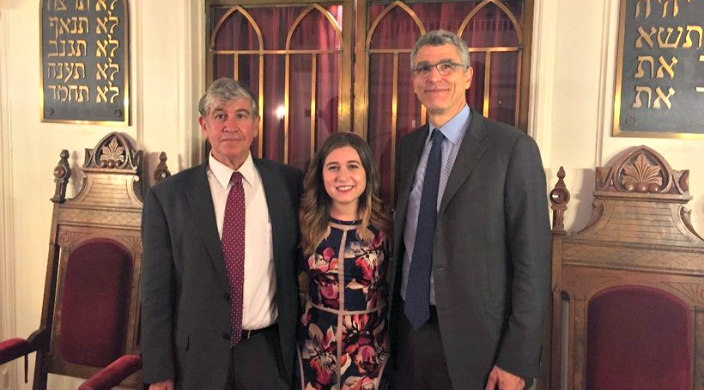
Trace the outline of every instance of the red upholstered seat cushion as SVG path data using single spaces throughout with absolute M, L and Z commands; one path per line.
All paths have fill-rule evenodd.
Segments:
M 649 390 L 667 390 L 690 389 L 692 381 L 692 345 L 690 325 L 690 313 L 686 305 L 675 296 L 662 290 L 639 286 L 610 287 L 591 298 L 588 309 L 586 388 L 604 390 L 626 389 Z
M 127 308 L 131 285 L 132 258 L 127 250 L 118 242 L 107 239 L 96 239 L 87 241 L 76 248 L 70 253 L 66 271 L 62 298 L 60 347 L 63 358 L 69 362 L 97 367 L 104 367 L 123 354 L 128 308 Z

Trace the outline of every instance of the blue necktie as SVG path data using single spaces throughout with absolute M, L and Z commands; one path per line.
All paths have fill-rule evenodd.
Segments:
M 408 278 L 404 308 L 404 313 L 415 329 L 421 327 L 430 317 L 429 309 L 430 305 L 430 282 L 433 246 L 437 212 L 437 202 L 441 168 L 441 144 L 443 136 L 439 129 L 434 129 L 431 138 L 432 145 L 429 154 L 425 171 L 417 224 L 417 228 Z

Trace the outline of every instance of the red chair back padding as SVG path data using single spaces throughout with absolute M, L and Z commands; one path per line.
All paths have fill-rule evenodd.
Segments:
M 631 389 L 635 390 L 690 389 L 692 385 L 692 346 L 690 320 L 690 313 L 685 303 L 671 294 L 659 289 L 637 286 L 620 286 L 607 289 L 597 294 L 590 300 L 588 310 L 586 388 L 602 390 Z
M 73 250 L 69 256 L 64 282 L 60 329 L 60 346 L 61 354 L 66 361 L 78 364 L 99 367 L 104 367 L 123 354 L 129 297 L 131 290 L 132 259 L 127 250 L 116 241 L 107 239 L 93 239 L 85 242 Z

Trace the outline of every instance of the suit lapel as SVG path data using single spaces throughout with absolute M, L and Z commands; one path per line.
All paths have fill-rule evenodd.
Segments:
M 442 215 L 447 206 L 454 196 L 473 170 L 486 149 L 487 148 L 480 143 L 486 134 L 486 130 L 484 124 L 484 119 L 477 111 L 472 111 L 470 123 L 462 142 L 447 183 L 445 188 L 438 215 Z
M 399 170 L 398 195 L 395 209 L 395 213 L 399 218 L 399 226 L 403 226 L 407 210 L 409 197 L 411 191 L 420 157 L 421 156 L 428 130 L 428 125 L 426 125 L 408 135 L 408 145 L 404 145 L 404 150 L 397 151 L 397 153 L 403 153 L 410 157 L 398 159 L 401 165 L 395 168 Z M 397 228 L 396 234 L 397 242 L 402 234 Z
M 278 176 L 277 172 L 262 162 L 262 160 L 254 158 L 254 163 L 261 177 L 265 195 L 270 220 L 272 229 L 272 245 L 274 261 L 278 271 L 281 268 L 277 261 L 282 257 L 280 253 L 282 232 L 281 230 L 283 225 L 281 216 L 287 213 L 286 207 L 288 203 L 282 195 L 282 191 L 287 191 L 282 187 L 283 179 Z
M 211 192 L 207 176 L 207 160 L 196 173 L 193 177 L 190 188 L 186 190 L 186 196 L 192 211 L 194 222 L 211 260 L 222 285 L 225 290 L 229 292 L 229 284 L 226 274 L 224 257 L 215 219 L 215 214 Z
M 397 270 L 388 273 L 388 281 L 390 286 L 395 290 L 394 280 L 398 273 L 400 276 L 400 267 L 403 262 L 401 250 L 402 242 L 410 192 L 414 181 L 416 171 L 428 132 L 428 124 L 418 129 L 407 135 L 404 139 L 403 150 L 398 150 L 397 153 L 404 153 L 396 161 L 400 162 L 396 168 L 398 177 L 397 199 L 394 210 L 394 250 L 392 260 L 390 264 L 391 270 Z

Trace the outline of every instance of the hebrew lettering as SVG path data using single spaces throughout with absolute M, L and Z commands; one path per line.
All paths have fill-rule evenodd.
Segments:
M 688 48 L 692 47 L 693 43 L 691 37 L 691 33 L 694 32 L 698 32 L 699 36 L 699 42 L 697 47 L 698 49 L 702 47 L 702 36 L 704 32 L 702 27 L 701 26 L 697 26 L 687 25 L 686 28 L 687 33 L 685 38 L 685 42 L 682 47 L 684 48 Z
M 75 7 L 76 10 L 82 10 L 80 11 L 89 10 L 90 8 L 90 0 L 76 0 Z
M 114 16 L 111 15 L 100 18 L 96 18 L 97 25 L 96 26 L 96 33 L 99 34 L 108 33 L 108 28 L 111 35 L 114 31 L 115 27 L 119 24 L 119 19 Z
M 651 10 L 650 0 L 637 0 L 635 8 L 635 18 L 638 18 L 640 14 L 641 10 L 641 5 L 645 4 L 644 7 L 645 7 L 645 11 L 644 12 L 645 18 L 649 17 Z
M 49 10 L 62 11 L 66 11 L 67 9 L 65 2 L 65 0 L 51 0 L 47 2 L 47 9 Z
M 107 51 L 110 50 L 109 57 L 114 57 L 115 50 L 119 48 L 119 41 L 112 39 L 110 36 L 109 39 L 96 41 L 97 45 L 96 54 L 97 57 L 108 57 Z
M 673 18 L 677 16 L 679 12 L 678 1 L 679 0 L 658 0 L 659 3 L 663 5 L 662 14 L 662 18 L 665 18 L 667 16 L 669 5 L 672 4 L 672 14 Z M 690 3 L 690 0 L 684 0 L 689 3 Z
M 659 61 L 661 65 L 657 71 L 657 78 L 663 78 L 664 74 L 663 70 L 665 70 L 672 80 L 675 76 L 673 66 L 678 63 L 678 59 L 675 57 L 671 57 L 671 62 L 672 63 L 668 64 L 663 56 L 659 56 Z
M 653 103 L 653 107 L 657 109 L 661 109 L 661 101 L 666 105 L 668 109 L 671 109 L 672 105 L 669 98 L 675 94 L 675 90 L 674 89 L 670 87 L 667 95 L 665 95 L 660 87 L 657 87 L 656 90 L 657 97 Z
M 650 33 L 648 33 L 644 30 L 642 26 L 639 26 L 637 31 L 640 36 L 636 39 L 635 48 L 643 48 L 643 39 L 647 43 L 649 48 L 653 48 L 654 42 L 652 36 L 658 31 L 654 27 L 650 27 Z
M 637 60 L 638 60 L 637 72 L 635 73 L 634 77 L 638 79 L 642 79 L 644 77 L 645 73 L 643 69 L 643 63 L 649 63 L 650 65 L 650 77 L 653 78 L 654 76 L 654 60 L 652 56 L 638 56 Z
M 109 63 L 102 63 L 96 64 L 97 69 L 96 80 L 108 80 L 113 81 L 116 73 L 119 72 L 119 64 L 113 64 L 111 58 Z
M 110 82 L 105 86 L 97 86 L 96 88 L 98 93 L 97 100 L 98 103 L 104 103 L 108 102 L 113 103 L 115 98 L 119 95 L 119 87 L 112 85 L 112 82 Z
M 677 48 L 678 45 L 683 33 L 684 29 L 680 26 L 676 28 L 678 32 L 677 37 L 674 41 L 670 41 L 671 36 L 674 29 L 671 27 L 664 28 L 659 26 L 657 40 L 658 38 L 658 44 L 660 48 Z M 662 34 L 667 30 L 667 36 L 663 41 Z
M 641 108 L 642 104 L 640 96 L 642 92 L 647 93 L 647 107 L 650 108 L 651 106 L 650 100 L 651 100 L 652 91 L 650 87 L 644 86 L 637 86 L 635 87 L 636 93 L 634 102 L 632 105 L 633 108 Z

